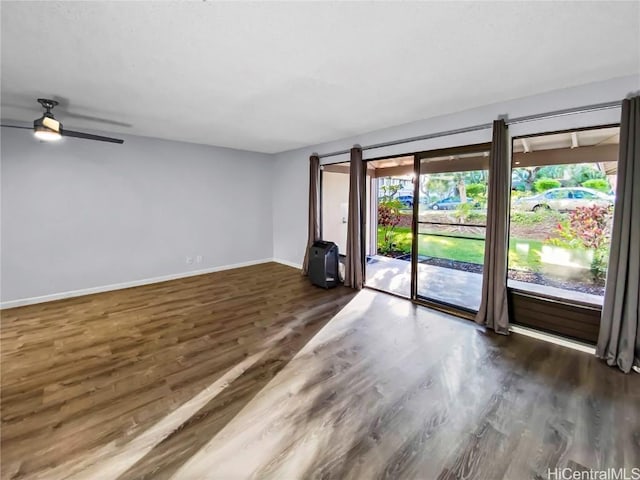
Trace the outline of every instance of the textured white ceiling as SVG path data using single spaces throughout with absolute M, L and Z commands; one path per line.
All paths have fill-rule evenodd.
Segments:
M 32 121 L 40 112 L 35 97 L 44 96 L 63 100 L 57 116 L 69 128 L 106 130 L 267 152 L 276 152 L 359 134 L 376 129 L 559 88 L 638 73 L 640 69 L 640 2 L 561 3 L 557 2 L 461 3 L 457 2 L 317 3 L 113 2 L 2 2 L 2 116 L 4 120 Z

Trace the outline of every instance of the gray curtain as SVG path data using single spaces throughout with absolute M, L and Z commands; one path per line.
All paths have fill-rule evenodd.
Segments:
M 640 252 L 640 96 L 623 100 L 622 108 L 616 197 L 609 263 L 599 337 L 596 352 L 597 356 L 606 360 L 609 365 L 618 367 L 627 374 L 633 367 L 640 368 L 640 328 L 639 324 Z
M 506 283 L 506 264 L 508 244 L 508 233 L 507 224 L 510 189 L 509 171 L 510 167 L 507 152 L 507 127 L 504 120 L 495 120 L 493 124 L 493 131 L 490 160 L 485 248 L 482 292 L 481 303 L 476 319 L 477 323 L 484 325 L 498 333 L 505 335 L 509 333 L 509 320 Z
M 320 239 L 319 205 L 320 199 L 320 165 L 318 156 L 314 155 L 310 156 L 309 179 L 309 191 L 308 214 L 308 239 L 303 262 L 302 271 L 304 275 L 308 275 L 309 250 L 315 241 Z
M 362 149 L 358 147 L 351 148 L 349 198 L 347 232 L 347 244 L 345 278 L 344 282 L 345 286 L 351 287 L 357 289 L 362 289 L 363 285 L 363 259 L 362 254 L 364 242 L 364 218 L 365 174 L 364 165 L 362 159 Z

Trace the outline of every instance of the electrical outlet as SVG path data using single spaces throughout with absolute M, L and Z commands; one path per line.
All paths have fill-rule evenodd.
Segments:
M 186 259 L 186 264 L 190 265 L 194 263 L 194 261 L 193 257 L 187 256 Z
M 203 258 L 202 255 L 198 255 L 197 257 L 196 255 L 196 263 L 200 264 L 203 262 Z

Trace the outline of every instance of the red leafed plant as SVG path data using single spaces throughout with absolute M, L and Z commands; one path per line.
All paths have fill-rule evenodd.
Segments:
M 378 225 L 382 227 L 383 233 L 383 242 L 379 247 L 380 253 L 385 254 L 390 252 L 393 248 L 393 232 L 395 228 L 400 222 L 399 207 L 396 203 L 400 203 L 396 201 L 386 201 L 388 202 L 378 204 Z
M 602 280 L 606 275 L 607 262 L 609 251 L 609 227 L 611 216 L 611 211 L 609 207 L 595 205 L 584 207 L 578 207 L 569 214 L 568 220 L 558 223 L 555 232 L 556 236 L 546 239 L 550 244 L 573 249 L 577 248 L 593 250 L 593 259 L 591 263 L 591 272 L 595 280 Z

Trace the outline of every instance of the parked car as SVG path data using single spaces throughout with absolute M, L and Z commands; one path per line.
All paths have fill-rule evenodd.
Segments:
M 412 208 L 413 206 L 413 196 L 411 195 L 400 195 L 397 199 L 406 207 L 408 208 Z
M 596 190 L 583 187 L 562 187 L 551 189 L 543 193 L 528 197 L 522 197 L 517 199 L 512 202 L 513 209 L 521 211 L 537 211 L 541 209 L 550 209 L 560 211 L 567 211 L 574 210 L 578 207 L 582 207 L 596 205 L 608 207 L 614 205 L 614 196 Z
M 447 197 L 432 204 L 428 207 L 434 210 L 451 210 L 455 209 L 462 203 L 460 197 L 455 196 L 453 197 Z M 475 208 L 481 206 L 471 198 L 467 198 L 466 203 L 471 205 Z

